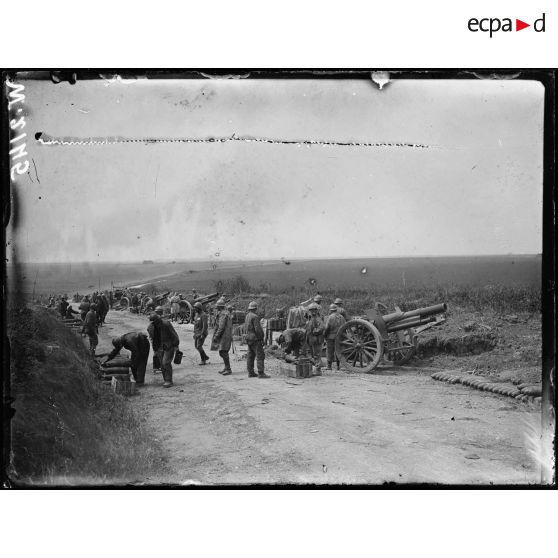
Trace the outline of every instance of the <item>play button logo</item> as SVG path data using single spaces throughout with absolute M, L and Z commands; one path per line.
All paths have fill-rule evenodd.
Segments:
M 519 19 L 516 19 L 516 31 L 519 31 L 524 29 L 531 26 L 529 25 L 531 24 L 526 23 L 523 21 Z

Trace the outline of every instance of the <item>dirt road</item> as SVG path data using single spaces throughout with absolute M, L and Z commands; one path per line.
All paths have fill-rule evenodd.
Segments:
M 232 355 L 233 376 L 223 377 L 217 372 L 223 367 L 217 353 L 210 352 L 210 365 L 199 366 L 189 326 L 177 325 L 184 357 L 182 364 L 174 367 L 174 388 L 163 389 L 161 375 L 152 373 L 150 360 L 145 384 L 133 401 L 146 415 L 168 454 L 168 472 L 138 480 L 147 483 L 171 482 L 175 484 L 302 483 L 381 483 L 385 482 L 472 483 L 539 483 L 539 470 L 527 453 L 524 440 L 525 421 L 540 421 L 536 410 L 510 398 L 432 380 L 428 369 L 385 367 L 370 376 L 326 371 L 324 376 L 307 379 L 294 379 L 285 376 L 279 360 L 266 359 L 266 370 L 272 377 L 266 380 L 248 378 L 242 351 Z M 109 348 L 111 337 L 133 330 L 146 330 L 147 318 L 124 312 L 109 312 L 106 327 L 101 328 L 99 353 Z

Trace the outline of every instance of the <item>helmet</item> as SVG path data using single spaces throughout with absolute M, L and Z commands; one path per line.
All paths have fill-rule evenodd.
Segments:
M 155 308 L 155 312 L 161 315 L 165 312 L 164 311 L 163 307 L 159 306 L 158 306 Z
M 255 301 L 251 301 L 248 306 L 248 310 L 257 310 L 257 303 Z
M 315 303 L 311 303 L 308 307 L 308 308 L 310 311 L 315 310 L 317 311 L 318 309 L 318 305 Z
M 313 300 L 314 300 L 314 302 L 318 303 L 322 301 L 322 296 L 318 294 L 318 295 L 315 296 Z
M 338 298 L 337 297 L 334 301 L 334 304 L 343 304 L 343 303 L 342 299 Z
M 329 311 L 332 312 L 336 312 L 337 310 L 337 305 L 335 304 L 331 304 L 329 307 Z
M 219 308 L 224 308 L 226 303 L 224 298 L 220 298 L 215 304 L 216 307 Z
M 197 303 L 194 303 L 193 307 L 196 309 L 200 309 L 201 310 L 203 309 L 203 305 L 199 302 L 195 302 Z
M 285 342 L 285 338 L 283 334 L 281 334 L 276 338 L 276 342 L 280 345 L 281 345 Z
M 152 313 L 149 318 L 150 321 L 153 322 L 158 322 L 162 319 L 160 315 L 156 313 Z
M 97 309 L 97 304 L 93 303 L 90 305 L 90 309 L 94 310 Z

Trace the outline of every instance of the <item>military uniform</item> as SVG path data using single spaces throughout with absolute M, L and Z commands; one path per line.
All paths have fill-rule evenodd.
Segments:
M 206 363 L 205 362 L 210 359 L 203 349 L 203 345 L 208 333 L 208 316 L 203 310 L 196 314 L 194 320 L 194 342 L 196 350 L 199 352 L 202 363 Z
M 350 317 L 348 315 L 347 311 L 342 306 L 338 306 L 338 308 L 337 313 L 343 317 L 345 321 L 349 321 Z
M 292 328 L 285 330 L 282 334 L 285 340 L 285 353 L 289 354 L 293 353 L 294 357 L 298 358 L 302 352 L 303 355 L 306 351 L 305 342 L 306 344 L 306 330 L 303 328 Z
M 325 324 L 324 334 L 327 346 L 327 355 L 328 369 L 331 369 L 332 362 L 335 360 L 337 364 L 337 369 L 339 369 L 339 360 L 335 352 L 335 340 L 338 330 L 345 322 L 345 320 L 341 314 L 334 310 L 326 319 Z
M 175 353 L 179 346 L 179 337 L 171 323 L 167 320 L 161 318 L 154 322 L 153 337 L 153 343 L 161 352 L 161 366 L 164 382 L 172 385 L 172 363 Z
M 154 332 L 155 326 L 152 321 L 147 328 L 147 333 L 153 349 L 153 371 L 160 371 L 161 369 L 162 354 L 163 352 L 159 342 L 154 340 Z
M 90 303 L 88 300 L 84 299 L 79 305 L 79 309 L 81 316 L 82 321 L 84 321 L 86 316 L 90 309 Z
M 65 317 L 68 319 L 73 319 L 75 315 L 79 315 L 81 313 L 73 309 L 73 307 L 69 304 L 66 311 Z
M 176 321 L 178 320 L 178 318 L 180 311 L 180 298 L 178 295 L 174 295 L 170 300 L 171 306 L 171 320 Z
M 63 297 L 59 302 L 58 309 L 61 316 L 61 317 L 65 317 L 67 308 L 68 308 L 69 304 Z
M 112 359 L 119 353 L 122 348 L 129 350 L 131 353 L 131 368 L 132 374 L 137 383 L 141 385 L 144 383 L 146 369 L 150 348 L 149 341 L 146 335 L 141 332 L 131 332 L 116 338 L 113 342 L 114 348 L 107 358 L 107 361 Z
M 256 313 L 252 310 L 247 313 L 245 320 L 246 339 L 248 347 L 247 362 L 247 370 L 250 377 L 252 377 L 256 375 L 254 371 L 254 361 L 256 360 L 257 364 L 258 374 L 260 375 L 264 374 L 264 365 L 265 355 L 263 347 L 264 337 L 264 332 L 261 326 L 260 319 Z
M 313 358 L 316 369 L 321 375 L 321 367 L 322 365 L 321 356 L 324 339 L 324 327 L 325 327 L 323 319 L 317 314 L 315 315 L 310 315 L 306 325 L 306 337 L 311 357 Z
M 95 351 L 98 344 L 97 316 L 95 310 L 89 310 L 84 318 L 84 321 L 82 329 L 82 333 L 86 333 L 89 339 L 90 351 L 91 355 L 95 355 Z
M 224 362 L 225 368 L 222 372 L 231 373 L 229 353 L 232 343 L 232 318 L 229 312 L 224 308 L 222 308 L 217 317 L 216 324 L 212 340 L 212 350 L 218 350 L 220 355 Z

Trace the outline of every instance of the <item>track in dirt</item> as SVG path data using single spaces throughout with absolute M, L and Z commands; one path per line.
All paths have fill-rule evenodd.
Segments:
M 528 455 L 524 441 L 525 423 L 541 421 L 539 412 L 509 398 L 472 390 L 463 386 L 442 384 L 431 379 L 429 369 L 383 367 L 370 376 L 334 372 L 304 380 L 282 376 L 279 360 L 266 359 L 266 371 L 273 377 L 269 380 L 249 379 L 239 346 L 232 357 L 233 376 L 223 377 L 218 374 L 221 363 L 217 353 L 210 353 L 211 360 L 208 366 L 198 366 L 191 333 L 186 326 L 177 326 L 184 355 L 182 364 L 174 369 L 174 387 L 163 390 L 161 375 L 154 375 L 148 366 L 145 386 L 133 400 L 142 410 L 166 449 L 169 469 L 155 476 L 137 479 L 137 483 L 214 484 L 294 483 L 374 484 L 386 482 L 472 484 L 520 484 L 541 482 L 538 468 Z M 109 313 L 106 326 L 101 329 L 99 353 L 109 348 L 111 337 L 133 330 L 146 330 L 147 318 L 115 311 Z

